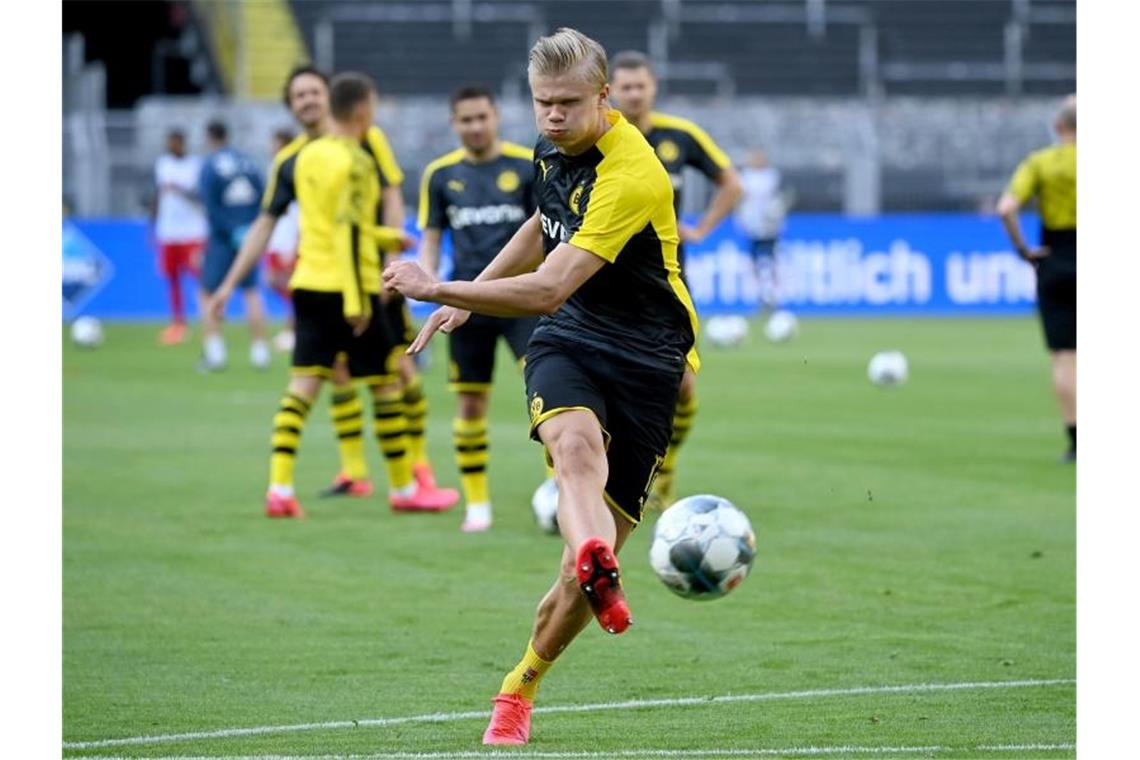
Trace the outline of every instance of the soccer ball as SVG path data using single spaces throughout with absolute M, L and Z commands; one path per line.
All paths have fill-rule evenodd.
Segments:
M 776 343 L 786 342 L 797 335 L 799 327 L 798 321 L 794 314 L 786 310 L 778 310 L 771 315 L 765 326 L 765 334 L 769 341 Z
M 78 346 L 84 348 L 95 348 L 102 344 L 104 336 L 101 323 L 98 319 L 88 316 L 81 316 L 71 324 L 71 339 Z
M 908 379 L 908 363 L 906 358 L 900 351 L 883 351 L 875 354 L 870 360 L 867 371 L 870 381 L 877 386 L 888 387 L 900 385 Z
M 743 581 L 751 570 L 756 551 L 756 540 L 748 518 L 728 500 L 714 495 L 698 495 L 682 499 L 664 511 L 655 526 L 650 552 L 650 564 L 660 580 L 673 592 L 687 599 L 710 600 L 724 596 Z
M 705 333 L 712 344 L 719 347 L 729 347 L 739 345 L 748 335 L 748 322 L 744 317 L 737 315 L 729 316 L 716 316 L 709 319 L 705 326 Z
M 557 519 L 558 501 L 559 495 L 557 481 L 553 478 L 548 478 L 541 483 L 534 493 L 532 499 L 532 508 L 535 519 L 540 528 L 546 533 L 557 534 L 559 530 Z

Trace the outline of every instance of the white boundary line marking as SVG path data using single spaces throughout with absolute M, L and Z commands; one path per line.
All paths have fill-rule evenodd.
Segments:
M 1074 751 L 1076 744 L 1039 744 L 988 745 L 963 747 L 942 745 L 910 746 L 867 746 L 857 745 L 821 747 L 811 746 L 780 748 L 682 749 L 634 749 L 630 750 L 562 752 L 552 751 L 490 751 L 428 752 L 422 753 L 404 752 L 363 755 L 309 755 L 291 756 L 275 755 L 239 756 L 167 757 L 160 760 L 436 760 L 474 758 L 509 758 L 555 760 L 588 760 L 619 757 L 636 758 L 652 757 L 658 758 L 771 757 L 803 757 L 858 754 L 873 755 L 927 754 L 953 752 Z M 85 760 L 141 760 L 116 756 L 87 757 Z
M 901 694 L 969 690 L 1075 685 L 1075 678 L 1055 679 L 898 685 L 808 690 L 699 697 L 669 698 L 571 705 L 554 705 L 534 708 L 533 714 L 569 713 L 661 707 L 696 706 L 811 698 L 876 694 Z M 440 723 L 489 717 L 489 710 L 446 713 L 434 713 L 397 717 L 223 729 L 207 731 L 82 741 L 63 742 L 63 749 L 87 749 L 261 735 L 279 733 L 366 727 L 381 727 L 411 723 Z

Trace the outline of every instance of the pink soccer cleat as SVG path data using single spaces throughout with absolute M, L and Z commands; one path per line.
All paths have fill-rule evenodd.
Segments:
M 415 491 L 411 496 L 402 496 L 390 493 L 389 500 L 392 509 L 396 511 L 415 512 L 441 512 L 451 508 L 459 501 L 459 495 L 457 490 L 448 488 L 440 488 L 428 489 L 418 485 Z
M 529 739 L 531 714 L 533 703 L 520 695 L 510 694 L 500 694 L 493 698 L 494 706 L 490 722 L 483 736 L 483 745 L 526 745 Z
M 271 491 L 266 494 L 266 515 L 271 518 L 304 518 L 304 512 L 301 507 L 295 496 L 281 496 Z
M 415 480 L 419 487 L 431 490 L 435 490 L 437 485 L 431 465 L 425 462 L 413 465 L 413 475 Z
M 347 496 L 352 497 L 369 497 L 375 492 L 372 482 L 367 478 L 354 479 L 343 473 L 339 473 L 330 486 L 319 493 L 321 497 Z
M 631 613 L 621 588 L 620 571 L 616 556 L 608 544 L 600 538 L 589 538 L 579 547 L 576 558 L 577 575 L 581 590 L 586 597 L 596 618 L 603 629 L 612 634 L 621 634 L 633 623 Z

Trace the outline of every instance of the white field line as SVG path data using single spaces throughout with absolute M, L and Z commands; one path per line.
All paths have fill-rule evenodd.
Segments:
M 430 760 L 492 758 L 509 758 L 555 760 L 592 760 L 596 758 L 667 758 L 804 757 L 842 755 L 923 755 L 951 752 L 1008 752 L 1039 751 L 1054 752 L 1075 750 L 1075 744 L 1038 744 L 989 745 L 960 747 L 940 745 L 914 746 L 865 746 L 861 745 L 816 747 L 703 749 L 635 749 L 627 750 L 562 752 L 522 751 L 487 751 L 435 752 L 421 753 L 407 752 L 361 755 L 311 755 L 289 756 L 279 755 L 235 756 L 165 757 L 159 760 Z M 147 760 L 114 756 L 88 756 L 83 760 Z
M 533 714 L 569 713 L 667 707 L 718 705 L 722 704 L 877 694 L 904 694 L 969 690 L 1020 688 L 1075 684 L 1075 679 L 1056 679 L 877 686 L 713 696 L 633 700 L 614 702 L 536 707 Z M 489 710 L 421 714 L 411 716 L 223 729 L 207 731 L 82 741 L 63 742 L 63 749 L 81 749 L 205 740 L 293 732 L 368 727 L 382 727 L 412 723 L 439 723 L 488 718 Z

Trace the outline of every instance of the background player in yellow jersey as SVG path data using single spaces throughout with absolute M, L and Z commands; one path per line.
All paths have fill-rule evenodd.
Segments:
M 647 56 L 638 51 L 624 51 L 615 55 L 611 65 L 611 99 L 629 121 L 640 129 L 669 173 L 675 192 L 675 208 L 680 214 L 685 167 L 696 168 L 716 185 L 716 190 L 696 227 L 681 224 L 678 215 L 678 229 L 682 244 L 678 251 L 683 275 L 684 269 L 684 243 L 699 243 L 733 211 L 743 192 L 739 178 L 729 159 L 704 130 L 689 120 L 653 111 L 657 90 L 657 83 Z M 674 477 L 679 451 L 691 428 L 698 407 L 695 374 L 689 370 L 684 377 L 678 399 L 670 445 L 654 485 L 653 506 L 664 509 L 674 499 Z
M 380 258 L 378 242 L 398 248 L 407 239 L 402 230 L 378 227 L 375 221 L 380 198 L 380 183 L 373 161 L 360 144 L 374 120 L 375 92 L 368 78 L 359 74 L 343 74 L 331 81 L 329 100 L 332 118 L 328 134 L 311 141 L 298 153 L 294 167 L 294 183 L 300 211 L 301 236 L 296 267 L 291 282 L 296 324 L 292 376 L 273 423 L 270 484 L 266 499 L 266 513 L 272 517 L 295 517 L 303 514 L 293 488 L 294 464 L 305 419 L 324 379 L 331 378 L 338 355 L 345 353 L 351 377 L 369 387 L 374 403 L 377 434 L 389 470 L 389 501 L 394 509 L 439 510 L 454 504 L 456 493 L 418 487 L 413 478 L 403 410 L 403 400 L 391 352 L 396 344 L 379 312 Z
M 433 274 L 438 272 L 440 244 L 443 232 L 450 229 L 453 253 L 452 280 L 471 280 L 478 276 L 526 219 L 533 215 L 534 168 L 531 149 L 498 139 L 499 115 L 490 89 L 471 85 L 455 92 L 451 99 L 451 123 L 463 146 L 432 161 L 422 175 L 419 208 L 419 225 L 422 235 L 420 256 L 424 269 Z M 449 337 L 450 386 L 458 395 L 458 413 L 453 425 L 457 461 L 467 510 L 462 530 L 475 533 L 491 528 L 492 513 L 487 474 L 489 440 L 487 422 L 488 397 L 493 375 L 498 339 L 502 337 L 518 361 L 522 360 L 537 319 L 530 317 L 510 319 L 475 314 Z
M 544 673 L 594 616 L 608 633 L 621 633 L 632 623 L 615 555 L 640 519 L 647 493 L 667 448 L 677 394 L 686 365 L 698 367 L 695 350 L 696 316 L 677 262 L 678 235 L 669 176 L 642 134 L 609 105 L 605 50 L 595 41 L 572 29 L 560 29 L 531 48 L 528 71 L 536 120 L 541 136 L 535 148 L 537 214 L 529 219 L 475 281 L 442 283 L 409 261 L 388 265 L 384 284 L 415 298 L 450 304 L 430 316 L 410 350 L 420 350 L 434 331 L 459 329 L 473 311 L 502 316 L 543 314 L 528 346 L 525 372 L 532 436 L 543 443 L 555 467 L 560 490 L 557 522 L 565 542 L 559 576 L 539 606 L 531 640 L 520 663 L 504 678 L 484 740 L 485 744 L 526 744 L 533 701 Z
M 304 132 L 275 155 L 259 215 L 252 225 L 239 254 L 225 280 L 211 301 L 210 308 L 220 313 L 239 282 L 255 266 L 268 244 L 275 226 L 296 198 L 294 179 L 296 159 L 301 149 L 330 130 L 328 77 L 318 69 L 307 65 L 295 68 L 286 80 L 283 100 Z M 364 408 L 343 361 L 338 361 L 334 368 L 330 412 L 338 442 L 340 470 L 331 486 L 323 491 L 322 495 L 370 496 L 373 492 L 364 451 Z M 400 356 L 409 444 L 418 481 L 434 487 L 424 432 L 427 403 L 413 365 L 398 351 Z M 388 227 L 403 228 L 403 206 L 400 185 L 403 176 L 382 131 L 373 124 L 365 135 L 366 152 L 373 158 L 381 185 L 381 215 Z
M 1059 140 L 1055 145 L 1032 153 L 1017 168 L 998 205 L 998 212 L 1014 246 L 1021 257 L 1034 265 L 1037 271 L 1037 301 L 1046 343 L 1051 354 L 1053 384 L 1070 443 L 1061 461 L 1075 461 L 1077 448 L 1076 399 L 1077 277 L 1076 156 L 1076 95 L 1065 100 L 1053 126 Z M 1018 213 L 1033 197 L 1037 198 L 1041 221 L 1040 244 L 1031 248 L 1022 234 Z

